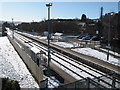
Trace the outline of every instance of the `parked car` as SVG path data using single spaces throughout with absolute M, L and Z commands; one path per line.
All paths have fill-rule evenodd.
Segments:
M 86 35 L 81 35 L 76 38 L 81 39 L 84 37 L 86 37 Z
M 89 40 L 93 37 L 89 35 L 88 35 L 84 37 L 83 36 L 82 40 Z
M 100 39 L 98 36 L 93 36 L 90 40 L 97 41 L 101 40 Z

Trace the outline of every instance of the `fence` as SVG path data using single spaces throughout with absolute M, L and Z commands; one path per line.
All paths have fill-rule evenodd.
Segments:
M 100 89 L 104 90 L 108 89 L 107 88 L 99 83 L 93 80 L 94 79 L 86 78 L 87 79 L 83 79 L 72 83 L 61 86 L 57 87 L 61 89 L 62 88 L 66 90 L 73 89 L 71 90 L 81 89 L 79 88 L 84 89 L 89 89 L 87 90 L 91 89 L 102 90 Z
M 120 86 L 120 82 L 113 76 L 112 77 L 108 76 L 109 75 L 105 75 L 103 76 L 99 76 L 101 77 L 90 79 L 92 78 L 87 77 L 89 78 L 82 79 L 68 84 L 63 85 L 58 87 L 59 88 L 63 90 L 63 89 L 66 90 L 72 89 L 73 90 L 83 89 L 87 90 L 85 89 L 90 90 L 95 90 L 93 89 L 98 90 L 119 90 Z M 107 83 L 102 82 L 102 80 L 104 80 L 108 82 L 109 82 L 109 86 Z M 110 79 L 111 78 L 111 81 Z
M 73 45 L 74 47 L 72 48 L 77 47 L 88 47 L 95 48 L 95 46 L 100 46 L 100 41 L 96 41 L 86 40 L 80 40 L 73 38 L 65 38 L 61 40 L 58 41 L 70 42 L 74 44 Z

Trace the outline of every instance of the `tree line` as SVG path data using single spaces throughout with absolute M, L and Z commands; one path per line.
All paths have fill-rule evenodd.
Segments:
M 120 42 L 120 12 L 116 13 L 113 13 L 115 14 L 110 16 L 110 13 L 108 13 L 104 15 L 103 16 L 102 20 L 98 19 L 94 20 L 92 19 L 88 19 L 84 13 L 81 18 L 82 19 L 53 19 L 49 20 L 52 22 L 50 22 L 51 26 L 51 33 L 60 32 L 60 33 L 76 35 L 76 34 L 78 35 L 82 33 L 86 33 L 90 35 L 96 35 L 96 31 L 100 31 L 101 36 L 106 38 L 107 40 L 108 36 L 108 30 L 110 29 L 111 44 L 114 44 L 114 42 L 118 42 L 116 44 L 119 48 Z M 34 22 L 26 23 L 24 22 L 15 26 L 11 24 L 9 24 L 5 22 L 3 25 L 3 26 L 7 26 L 8 27 L 13 28 L 13 26 L 16 28 L 18 28 L 18 30 L 30 32 L 36 32 L 40 34 L 41 34 L 45 31 L 48 31 L 48 20 L 44 20 L 40 22 Z

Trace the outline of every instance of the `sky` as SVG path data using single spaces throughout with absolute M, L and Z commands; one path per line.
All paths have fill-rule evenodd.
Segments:
M 86 14 L 87 18 L 95 19 L 100 17 L 100 8 L 103 7 L 103 14 L 111 12 L 118 12 L 118 2 L 52 2 L 53 4 L 53 6 L 51 6 L 51 18 L 58 19 L 56 18 L 71 19 L 77 18 L 81 19 L 81 15 L 84 14 Z M 48 10 L 45 4 L 49 2 L 0 2 L 0 20 L 8 21 L 12 21 L 12 17 L 14 21 L 18 21 L 31 22 L 34 20 L 36 22 L 38 22 L 42 20 L 47 19 L 47 14 Z

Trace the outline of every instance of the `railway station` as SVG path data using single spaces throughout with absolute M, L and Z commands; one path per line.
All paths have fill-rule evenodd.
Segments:
M 66 48 L 63 44 L 63 46 L 56 43 L 61 42 L 61 40 L 56 40 L 58 41 L 51 40 L 50 47 L 51 48 L 50 53 L 50 63 L 48 60 L 48 52 L 47 39 L 40 39 L 38 38 L 22 32 L 15 30 L 13 34 L 13 32 L 10 28 L 6 28 L 7 34 L 7 36 L 9 40 L 28 68 L 31 72 L 32 74 L 35 78 L 40 88 L 53 88 L 53 90 L 64 88 L 68 89 L 71 88 L 75 89 L 80 88 L 93 88 L 104 89 L 113 88 L 115 89 L 120 88 L 119 86 L 120 84 L 120 73 L 119 61 L 118 64 L 117 64 L 110 62 L 98 59 L 98 58 L 93 57 L 74 51 L 74 49 L 79 48 L 84 48 L 93 46 L 95 49 L 95 46 L 98 46 L 98 42 L 93 44 L 92 46 L 93 42 L 88 42 L 87 40 L 87 43 L 83 41 L 81 42 L 76 39 L 70 39 L 72 38 L 66 40 L 66 39 L 63 40 L 64 42 L 69 41 L 67 42 L 71 41 L 76 42 L 76 48 L 75 45 Z M 80 43 L 83 46 L 85 46 L 85 47 L 80 47 Z M 88 46 L 83 44 L 89 44 Z M 99 48 L 97 47 L 95 50 L 96 50 Z M 115 56 L 118 58 L 119 58 L 119 56 Z
M 47 82 L 51 83 L 51 79 L 53 79 L 54 83 L 53 84 L 53 89 L 62 88 L 86 88 L 103 88 L 101 89 L 110 88 L 119 88 L 119 83 L 120 85 L 119 79 L 120 75 L 119 74 L 120 71 L 119 66 L 117 66 L 111 63 L 94 58 L 93 57 L 84 55 L 71 50 L 71 49 L 66 48 L 50 43 L 51 48 L 51 59 L 49 69 L 48 66 L 48 60 L 47 53 L 48 55 L 47 48 L 47 41 L 45 40 L 39 39 L 26 34 L 16 31 L 14 33 L 14 39 L 12 35 L 13 34 L 8 34 L 8 38 L 11 42 L 14 47 L 15 47 L 17 51 L 23 59 L 27 58 L 27 54 L 33 62 L 30 65 L 30 62 L 26 61 L 28 60 L 24 61 L 29 68 L 35 76 L 38 82 L 39 86 L 41 86 L 41 88 L 45 88 L 48 86 Z M 24 51 L 24 54 L 26 53 L 26 56 L 22 54 L 21 55 L 22 51 Z M 45 77 L 49 77 L 50 78 L 50 82 L 47 78 Z M 20 52 L 19 48 L 20 49 L 22 50 L 21 53 Z M 58 86 L 54 86 L 56 85 L 55 82 L 56 82 Z M 32 66 L 33 69 L 32 70 L 30 66 Z M 55 79 L 51 78 L 53 77 L 57 78 Z M 33 67 L 35 63 L 36 66 L 34 67 Z M 37 73 L 40 71 L 40 74 Z
M 2 3 L 4 8 L 2 8 L 3 13 L 3 17 L 8 19 L 11 17 L 12 21 L 4 20 L 0 21 L 0 79 L 0 89 L 21 90 L 66 90 L 87 90 L 120 90 L 120 45 L 119 47 L 120 41 L 120 10 L 116 11 L 116 8 L 119 8 L 120 1 L 116 7 L 117 2 L 111 2 L 102 3 L 94 2 L 90 3 L 86 2 L 87 3 L 79 2 L 64 2 L 62 3 L 58 2 L 46 3 L 41 2 L 33 3 L 27 2 L 22 4 L 14 2 L 10 3 Z M 11 13 L 8 14 L 7 10 L 15 10 L 14 14 L 11 15 Z M 28 19 L 28 23 L 27 20 L 19 22 L 19 18 L 24 19 Z M 114 11 L 109 11 L 110 7 L 114 9 Z M 81 12 L 81 17 L 74 17 L 80 14 Z M 21 17 L 16 17 L 17 14 L 19 14 Z M 14 6 L 19 4 L 19 8 Z M 39 10 L 41 13 L 38 17 L 38 15 Z M 98 15 L 98 8 L 100 16 Z M 44 18 L 39 21 L 41 17 Z M 90 17 L 94 15 L 94 18 Z M 6 82 L 2 81 L 6 79 Z M 7 5 L 9 8 L 6 9 Z

